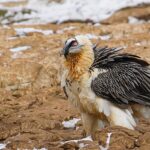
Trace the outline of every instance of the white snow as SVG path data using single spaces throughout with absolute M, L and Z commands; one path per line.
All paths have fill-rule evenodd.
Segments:
M 73 26 L 69 26 L 71 27 L 67 27 L 56 31 L 57 34 L 62 34 L 66 31 L 69 31 L 77 28 Z
M 12 48 L 9 50 L 12 52 L 17 52 L 26 50 L 31 48 L 31 46 L 22 46 L 18 47 Z
M 93 34 L 88 33 L 84 35 L 86 36 L 90 39 L 95 39 L 108 40 L 111 38 L 110 35 L 106 35 L 98 36 L 94 34 Z
M 36 32 L 41 33 L 45 35 L 48 35 L 53 34 L 53 30 L 44 30 L 32 28 L 15 28 L 15 30 L 17 34 L 17 35 L 22 36 L 26 35 L 27 33 Z
M 32 150 L 49 150 L 46 148 L 41 148 L 39 149 L 35 148 Z
M 107 18 L 113 14 L 116 11 L 122 8 L 127 7 L 134 6 L 141 3 L 150 3 L 150 0 L 105 0 L 83 0 L 85 1 L 77 0 L 72 1 L 70 0 L 65 0 L 64 3 L 61 4 L 57 3 L 48 3 L 48 0 L 42 0 L 44 1 L 38 0 L 30 0 L 27 7 L 28 8 L 32 9 L 37 11 L 37 17 L 43 20 L 48 21 L 61 23 L 61 22 L 69 20 L 85 20 L 89 19 L 95 21 L 95 22 L 99 22 L 99 21 Z
M 137 46 L 141 46 L 141 43 L 138 42 L 134 44 Z
M 25 0 L 0 0 L 0 3 L 4 3 L 13 2 L 20 2 Z
M 76 125 L 78 121 L 82 120 L 81 119 L 75 118 L 72 119 L 67 121 L 63 121 L 62 123 L 65 128 L 75 128 Z
M 52 2 L 48 2 L 48 0 L 29 0 L 26 6 L 20 6 L 12 8 L 7 8 L 8 12 L 6 16 L 13 16 L 14 14 L 13 20 L 15 21 L 24 19 L 28 19 L 28 20 L 20 22 L 22 24 L 27 23 L 25 24 L 29 24 L 36 23 L 34 24 L 41 23 L 55 22 L 59 23 L 70 20 L 83 20 L 81 21 L 91 20 L 95 22 L 98 22 L 107 18 L 111 16 L 113 13 L 122 8 L 135 6 L 139 4 L 146 3 L 150 3 L 150 0 L 83 0 L 85 1 L 77 0 L 63 0 L 65 1 L 60 3 Z M 28 10 L 32 10 L 31 13 L 23 13 L 20 11 L 25 9 Z M 10 22 L 7 18 L 2 21 L 4 24 Z
M 22 52 L 17 52 L 13 53 L 14 54 L 10 57 L 14 59 L 21 58 Z
M 85 146 L 85 144 L 84 143 L 80 143 L 79 146 L 79 148 L 84 148 Z
M 0 150 L 4 150 L 2 149 L 6 148 L 6 144 L 0 143 Z
M 14 40 L 18 38 L 14 36 L 13 36 L 12 37 L 8 37 L 7 40 Z
M 85 34 L 85 36 L 86 36 L 90 39 L 99 39 L 100 37 L 93 34 L 87 33 L 89 34 Z
M 91 137 L 92 136 L 87 136 L 87 137 L 80 140 L 78 141 L 93 141 Z
M 96 27 L 100 26 L 100 23 L 95 23 L 94 26 Z
M 10 29 L 10 26 L 6 25 L 1 26 L 6 29 Z
M 141 24 L 145 22 L 144 20 L 136 18 L 137 17 L 129 16 L 128 19 L 128 23 L 131 24 Z
M 107 133 L 107 137 L 108 135 L 106 142 L 106 147 L 100 146 L 102 145 L 99 146 L 101 150 L 108 150 L 109 149 L 110 141 L 112 133 Z
M 61 144 L 70 143 L 68 142 L 73 142 L 77 143 L 80 142 L 79 144 L 79 148 L 82 148 L 86 146 L 87 145 L 89 144 L 85 144 L 81 142 L 83 141 L 93 141 L 91 137 L 92 136 L 88 136 L 88 137 L 77 140 L 71 140 L 63 142 L 61 142 Z
M 111 38 L 110 35 L 103 35 L 99 37 L 101 38 L 99 39 L 104 40 L 109 40 Z
M 91 137 L 92 136 L 88 136 L 88 137 L 77 140 L 71 140 L 63 142 L 60 143 L 63 144 L 70 142 L 75 142 L 75 143 L 83 141 L 93 141 Z
M 86 146 L 87 145 L 89 144 L 85 144 L 81 142 L 83 141 L 93 141 L 91 137 L 92 136 L 88 136 L 88 137 L 77 140 L 71 140 L 63 142 L 61 142 L 61 144 L 70 143 L 68 142 L 73 142 L 77 143 L 80 142 L 79 144 L 79 148 L 82 148 Z

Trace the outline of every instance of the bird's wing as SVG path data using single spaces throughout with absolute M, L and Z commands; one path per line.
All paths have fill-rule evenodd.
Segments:
M 108 71 L 101 73 L 92 81 L 91 87 L 95 94 L 100 97 L 104 98 L 112 102 L 121 106 L 127 106 L 127 104 L 132 103 L 137 103 L 145 105 L 150 105 L 150 70 L 149 65 L 146 61 L 142 60 L 138 57 L 133 55 L 123 54 L 117 54 L 114 52 L 118 50 L 112 49 L 104 48 L 99 51 L 100 52 L 96 51 L 95 53 L 96 57 L 95 56 L 95 61 L 93 64 L 94 68 L 104 68 Z
M 114 64 L 124 62 L 128 63 L 129 62 L 133 62 L 139 64 L 144 67 L 146 66 L 150 66 L 148 65 L 150 64 L 140 58 L 139 56 L 134 55 L 126 53 L 117 53 L 119 52 L 124 48 L 111 48 L 105 47 L 101 48 L 93 47 L 94 56 L 95 58 L 93 63 L 91 67 L 92 68 L 109 68 Z
M 108 72 L 100 73 L 92 82 L 91 87 L 94 92 L 96 95 L 104 98 L 114 103 L 121 105 L 126 105 L 129 103 L 137 103 L 145 105 L 150 105 L 150 70 L 146 69 L 148 68 L 143 68 L 135 64 L 131 64 L 133 63 L 129 64 L 121 64 L 114 66 L 115 67 L 106 71 Z

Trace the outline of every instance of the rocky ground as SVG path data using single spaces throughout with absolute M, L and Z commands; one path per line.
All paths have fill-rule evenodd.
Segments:
M 132 53 L 140 56 L 144 59 L 150 62 L 150 23 L 145 22 L 150 14 L 150 6 L 142 6 L 144 7 L 131 8 L 122 10 L 113 15 L 112 17 L 104 21 L 102 25 L 89 23 L 73 22 L 69 22 L 58 25 L 54 24 L 36 25 L 16 25 L 0 26 L 0 142 L 6 144 L 6 150 L 27 149 L 36 149 L 61 150 L 66 149 L 73 150 L 77 149 L 84 150 L 137 150 L 150 150 L 150 121 L 141 119 L 135 131 L 119 127 L 108 127 L 98 131 L 92 135 L 93 142 L 90 138 L 85 138 L 85 133 L 83 129 L 81 120 L 74 126 L 68 127 L 63 124 L 74 118 L 80 118 L 80 116 L 76 109 L 71 106 L 66 99 L 60 87 L 61 66 L 60 59 L 60 50 L 62 49 L 64 41 L 69 37 L 79 34 L 87 34 L 93 43 L 99 43 L 99 46 L 120 47 L 124 47 L 124 51 Z M 141 19 L 137 24 L 133 17 L 129 25 L 128 18 L 129 14 Z M 110 137 L 110 144 L 108 142 Z

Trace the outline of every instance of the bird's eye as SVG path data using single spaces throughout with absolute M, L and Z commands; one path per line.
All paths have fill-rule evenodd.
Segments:
M 78 44 L 78 42 L 76 41 L 72 41 L 71 46 L 77 46 Z

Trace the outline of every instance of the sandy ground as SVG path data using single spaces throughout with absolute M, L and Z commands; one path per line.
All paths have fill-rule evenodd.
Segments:
M 60 61 L 60 50 L 62 49 L 64 41 L 69 37 L 79 34 L 88 34 L 93 43 L 99 43 L 99 46 L 120 47 L 124 47 L 124 51 L 127 52 L 138 55 L 150 62 L 150 23 L 132 24 L 127 23 L 127 19 L 123 24 L 121 20 L 115 18 L 117 14 L 125 20 L 127 16 L 122 14 L 126 11 L 130 13 L 135 9 L 118 12 L 108 20 L 105 20 L 104 24 L 102 25 L 87 23 L 65 23 L 58 25 L 53 24 L 39 25 L 18 25 L 0 26 L 0 106 L 0 139 L 1 143 L 6 143 L 6 150 L 27 149 L 40 149 L 45 148 L 49 150 L 73 150 L 77 149 L 84 150 L 107 150 L 108 145 L 106 142 L 108 138 L 108 133 L 112 133 L 110 139 L 109 150 L 150 150 L 150 121 L 141 119 L 135 131 L 134 131 L 119 127 L 108 127 L 98 131 L 92 135 L 93 141 L 80 139 L 85 138 L 85 133 L 82 126 L 82 121 L 78 122 L 74 128 L 65 128 L 61 122 L 76 118 L 80 118 L 78 111 L 69 104 L 64 95 L 60 87 L 61 66 Z M 33 32 L 21 34 L 15 31 L 19 28 L 33 28 L 42 30 L 41 33 L 33 31 Z M 27 46 L 28 50 L 16 51 L 13 48 L 21 47 Z M 43 30 L 52 30 L 53 34 L 46 35 L 42 34 Z M 140 12 L 138 7 L 136 11 Z M 71 140 L 80 140 L 78 141 L 69 141 Z M 145 16 L 142 12 L 141 16 Z
M 118 127 L 107 128 L 98 132 L 93 135 L 94 142 L 86 141 L 79 141 L 78 143 L 72 142 L 63 144 L 62 142 L 70 140 L 81 139 L 85 137 L 85 133 L 83 129 L 81 120 L 76 126 L 76 128 L 68 129 L 64 128 L 62 124 L 63 120 L 69 120 L 73 118 L 81 118 L 77 112 L 67 101 L 60 87 L 60 73 L 61 75 L 60 57 L 59 53 L 63 45 L 64 40 L 69 37 L 81 33 L 107 37 L 103 35 L 109 35 L 110 39 L 108 40 L 102 40 L 92 39 L 93 43 L 99 42 L 99 46 L 103 46 L 118 47 L 123 46 L 125 50 L 131 53 L 136 54 L 149 61 L 150 59 L 150 34 L 146 34 L 150 31 L 150 24 L 133 25 L 125 24 L 95 26 L 91 24 L 73 23 L 68 23 L 60 25 L 54 25 L 50 24 L 46 25 L 26 26 L 11 26 L 7 27 L 5 26 L 0 28 L 1 35 L 0 36 L 0 48 L 1 52 L 0 63 L 0 84 L 1 89 L 0 92 L 1 99 L 0 100 L 1 105 L 0 110 L 0 140 L 7 144 L 7 149 L 18 149 L 16 148 L 25 149 L 41 148 L 54 149 L 77 149 L 83 146 L 81 149 L 99 149 L 99 144 L 105 146 L 107 135 L 109 132 L 113 133 L 111 137 L 110 149 L 121 149 L 119 150 L 128 149 L 146 149 L 148 150 L 150 137 L 150 130 L 148 122 L 142 121 L 140 125 L 137 129 L 137 131 L 132 131 Z M 53 30 L 54 34 L 48 35 L 44 35 L 41 33 L 27 33 L 26 35 L 22 36 L 17 35 L 14 29 L 19 28 L 28 28 L 30 27 L 45 30 Z M 22 46 L 31 46 L 28 50 L 16 52 L 10 52 L 11 48 L 21 47 Z M 72 30 L 66 30 L 67 27 L 72 27 Z

